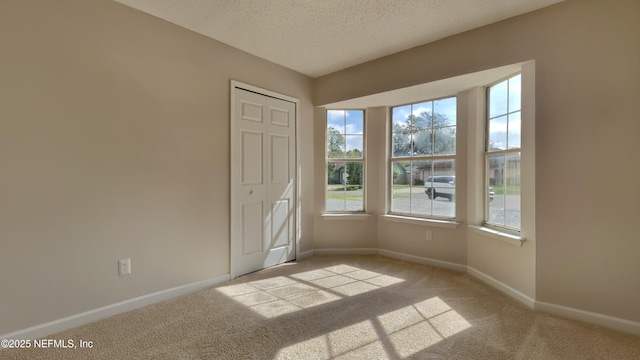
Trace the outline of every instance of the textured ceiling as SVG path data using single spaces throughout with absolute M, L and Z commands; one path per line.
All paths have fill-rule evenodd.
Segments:
M 207 36 L 249 53 L 312 77 L 320 76 L 387 55 L 557 3 L 563 0 L 114 0 Z

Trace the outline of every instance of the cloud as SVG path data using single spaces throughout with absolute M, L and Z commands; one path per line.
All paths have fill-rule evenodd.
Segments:
M 363 126 L 364 119 L 363 119 L 363 110 L 327 110 L 327 125 L 336 129 L 342 134 L 363 134 L 364 131 Z

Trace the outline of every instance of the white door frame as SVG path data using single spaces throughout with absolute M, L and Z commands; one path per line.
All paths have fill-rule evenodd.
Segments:
M 238 241 L 239 234 L 234 234 L 234 226 L 232 226 L 234 210 L 236 205 L 235 192 L 235 186 L 240 183 L 233 170 L 233 166 L 240 163 L 239 155 L 234 150 L 233 142 L 237 131 L 234 120 L 235 118 L 235 88 L 242 89 L 266 96 L 275 98 L 295 103 L 295 118 L 296 122 L 295 129 L 295 146 L 294 197 L 295 218 L 294 225 L 294 242 L 296 259 L 299 257 L 299 242 L 300 238 L 299 234 L 300 224 L 300 207 L 298 203 L 299 195 L 299 165 L 298 161 L 299 157 L 298 139 L 299 131 L 299 99 L 279 93 L 261 88 L 231 79 L 230 84 L 230 139 L 229 143 L 230 157 L 229 173 L 230 175 L 230 195 L 229 214 L 230 218 L 229 225 L 230 240 L 229 244 L 230 266 L 229 270 L 231 279 L 236 278 L 237 259 L 233 251 L 233 246 L 234 240 Z

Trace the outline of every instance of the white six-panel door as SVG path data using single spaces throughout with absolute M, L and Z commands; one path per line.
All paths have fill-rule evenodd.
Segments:
M 295 185 L 296 103 L 246 90 L 233 86 L 231 129 L 231 273 L 233 277 L 295 259 L 295 236 L 296 216 Z

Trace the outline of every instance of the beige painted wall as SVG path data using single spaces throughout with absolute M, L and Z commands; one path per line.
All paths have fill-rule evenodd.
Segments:
M 640 2 L 633 0 L 570 0 L 551 7 L 373 61 L 316 79 L 315 102 L 316 106 L 528 60 L 535 60 L 536 96 L 536 152 L 535 267 L 521 268 L 519 278 L 508 271 L 518 264 L 519 256 L 495 256 L 516 251 L 501 248 L 510 245 L 497 243 L 475 244 L 479 239 L 471 238 L 467 256 L 475 268 L 540 301 L 640 322 L 640 283 L 637 276 L 640 272 L 640 244 L 635 223 L 640 215 L 640 163 L 635 159 L 640 152 L 638 110 L 637 104 L 640 92 Z M 389 230 L 394 238 L 420 235 L 413 227 L 399 227 Z M 400 252 L 427 251 L 423 244 L 393 243 Z M 435 247 L 429 254 L 445 253 L 444 243 L 427 245 Z M 380 240 L 380 247 L 387 247 L 385 240 Z M 531 263 L 531 255 L 525 255 L 526 261 Z M 535 278 L 535 287 L 531 286 L 531 278 Z
M 0 272 L 0 335 L 153 292 L 229 274 L 229 94 L 230 78 L 301 99 L 299 131 L 302 219 L 300 251 L 312 249 L 313 173 L 311 82 L 309 78 L 112 1 L 30 1 L 8 0 L 0 2 Z M 117 277 L 117 259 L 132 258 L 132 276 Z

